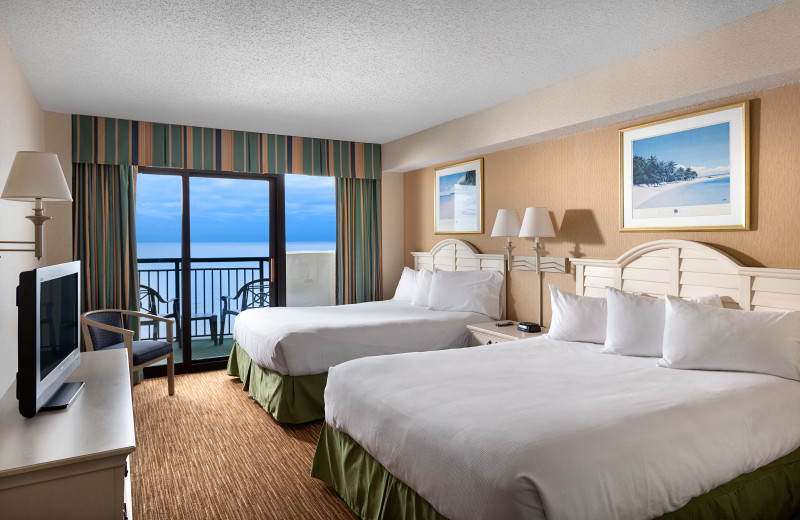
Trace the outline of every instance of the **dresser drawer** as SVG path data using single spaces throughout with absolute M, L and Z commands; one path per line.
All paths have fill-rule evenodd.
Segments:
M 486 333 L 484 332 L 471 330 L 470 333 L 470 346 L 475 346 L 491 344 L 500 343 L 511 341 L 509 338 Z

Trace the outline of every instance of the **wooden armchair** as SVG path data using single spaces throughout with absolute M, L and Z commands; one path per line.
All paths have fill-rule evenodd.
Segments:
M 128 351 L 129 366 L 131 373 L 131 385 L 133 385 L 133 373 L 140 370 L 145 366 L 167 359 L 168 385 L 169 395 L 174 395 L 174 339 L 173 332 L 174 320 L 141 312 L 116 309 L 90 311 L 81 315 L 81 324 L 83 333 L 88 351 L 109 349 L 124 348 Z M 155 321 L 162 321 L 166 323 L 167 335 L 166 341 L 152 340 L 145 340 L 133 341 L 134 331 L 123 328 L 123 315 L 137 317 Z

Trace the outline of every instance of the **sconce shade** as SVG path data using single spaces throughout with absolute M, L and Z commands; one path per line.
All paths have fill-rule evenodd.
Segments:
M 53 201 L 73 201 L 62 169 L 56 154 L 43 152 L 19 151 L 16 155 L 6 182 L 1 198 L 6 200 L 33 201 L 37 199 Z
M 520 221 L 518 211 L 515 209 L 499 209 L 497 215 L 491 235 L 493 237 L 508 237 L 517 236 L 520 230 Z
M 547 208 L 541 207 L 530 207 L 526 209 L 520 231 L 518 237 L 555 237 L 555 231 Z

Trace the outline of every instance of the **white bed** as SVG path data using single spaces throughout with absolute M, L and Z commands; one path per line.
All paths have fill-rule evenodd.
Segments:
M 228 374 L 242 379 L 245 390 L 279 421 L 295 423 L 323 418 L 323 391 L 328 369 L 341 363 L 362 357 L 420 351 L 467 347 L 470 343 L 466 325 L 489 321 L 494 318 L 477 312 L 433 310 L 404 301 L 388 300 L 339 306 L 295 308 L 263 308 L 246 310 L 237 316 L 233 329 L 235 344 L 228 361 Z M 429 252 L 413 253 L 416 270 L 465 271 L 491 271 L 505 274 L 505 257 L 500 254 L 481 254 L 471 245 L 460 240 L 448 239 L 440 242 Z M 502 318 L 505 312 L 505 278 L 501 277 L 500 296 L 492 299 Z
M 235 340 L 257 365 L 284 375 L 303 376 L 327 372 L 329 368 L 349 360 L 369 356 L 467 347 L 469 339 L 467 325 L 491 320 L 486 315 L 470 312 L 433 311 L 404 301 L 387 300 L 357 304 L 323 307 L 269 308 L 250 309 L 239 315 L 235 322 L 233 336 Z
M 601 345 L 558 341 L 540 338 L 457 351 L 430 352 L 356 360 L 332 368 L 325 392 L 326 428 L 349 437 L 390 474 L 444 516 L 452 519 L 491 518 L 565 519 L 584 518 L 652 519 L 683 507 L 689 500 L 800 449 L 800 382 L 757 373 L 665 369 L 656 365 L 656 358 L 600 354 Z M 690 296 L 717 292 L 730 308 L 800 310 L 800 271 L 746 268 L 719 251 L 690 241 L 659 241 L 636 248 L 614 261 L 576 259 L 578 294 L 598 293 L 606 285 L 633 292 Z M 367 517 L 368 501 L 356 493 L 364 488 L 348 487 L 365 467 L 353 468 L 352 458 L 345 479 L 338 480 L 336 488 L 354 510 Z M 330 482 L 321 467 L 331 464 L 321 439 L 312 474 Z

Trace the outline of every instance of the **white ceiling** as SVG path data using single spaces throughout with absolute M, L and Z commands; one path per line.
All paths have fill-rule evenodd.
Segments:
M 309 0 L 305 1 L 191 0 L 128 1 L 122 0 L 0 0 L 0 30 L 44 110 L 263 132 L 384 143 L 693 36 L 784 2 L 780 0 L 699 1 L 695 0 L 538 1 L 492 0 L 471 1 L 457 0 Z

